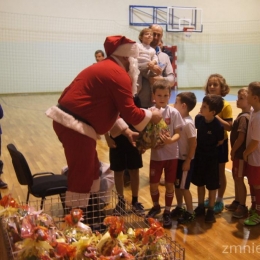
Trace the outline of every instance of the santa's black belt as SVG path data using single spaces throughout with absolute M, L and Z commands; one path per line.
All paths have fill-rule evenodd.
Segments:
M 68 109 L 64 107 L 59 104 L 57 104 L 57 107 L 66 113 L 72 116 L 76 119 L 88 125 L 90 125 L 87 121 L 79 116 L 76 115 L 68 110 Z

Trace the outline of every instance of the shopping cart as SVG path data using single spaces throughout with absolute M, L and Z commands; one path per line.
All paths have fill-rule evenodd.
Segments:
M 87 203 L 85 199 L 75 199 L 75 203 L 83 210 L 84 223 L 88 224 L 94 231 L 98 231 L 102 233 L 106 232 L 107 227 L 102 224 L 105 217 L 113 215 L 120 215 L 124 221 L 125 230 L 141 228 L 149 228 L 149 225 L 145 221 L 143 216 L 139 216 L 133 211 L 132 207 L 129 203 L 121 204 L 116 192 L 112 190 L 113 191 L 105 192 L 92 193 Z M 43 211 L 52 217 L 58 229 L 62 230 L 64 226 L 64 216 L 70 213 L 71 207 L 67 206 L 69 203 L 65 201 L 65 197 L 61 199 L 59 196 L 54 196 L 45 200 Z M 11 259 L 18 260 L 18 252 L 14 250 L 12 239 L 7 233 L 5 220 L 0 220 L 0 234 L 2 238 L 2 247 L 4 251 L 5 258 L 3 260 Z M 164 248 L 165 252 L 165 259 L 181 260 L 185 260 L 185 249 L 181 247 L 178 243 L 167 236 L 165 236 L 165 244 Z M 41 200 L 29 201 L 29 206 L 36 210 L 40 210 Z M 149 257 L 135 257 L 135 259 L 139 259 L 154 260 L 158 259 L 156 255 L 149 255 Z M 1 242 L 0 244 L 0 250 L 1 248 Z

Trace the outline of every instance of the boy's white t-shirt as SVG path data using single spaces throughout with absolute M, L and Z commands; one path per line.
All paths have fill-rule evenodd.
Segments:
M 249 153 L 248 160 L 248 164 L 252 166 L 260 166 L 260 111 L 256 112 L 252 111 L 251 114 L 248 125 L 247 137 L 246 142 L 246 146 L 248 146 L 251 141 L 251 140 L 255 140 L 259 141 L 257 149 L 250 154 Z
M 169 127 L 171 137 L 175 134 L 174 129 L 180 128 L 185 124 L 178 110 L 171 106 L 167 105 L 165 108 L 161 108 L 162 115 L 163 119 L 165 122 Z M 178 142 L 173 142 L 175 143 L 163 145 L 162 148 L 155 149 L 151 149 L 151 160 L 160 161 L 175 159 L 179 159 L 179 151 Z
M 185 124 L 182 128 L 182 130 L 180 138 L 178 141 L 179 149 L 179 159 L 184 160 L 186 160 L 187 155 L 189 150 L 189 146 L 188 139 L 191 138 L 196 137 L 196 129 L 194 123 L 194 122 L 191 116 L 188 116 L 184 118 L 183 119 L 185 123 Z

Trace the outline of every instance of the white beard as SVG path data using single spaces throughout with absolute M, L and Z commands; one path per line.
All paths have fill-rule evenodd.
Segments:
M 128 58 L 129 62 L 129 69 L 128 73 L 132 81 L 132 92 L 133 96 L 137 93 L 137 89 L 138 83 L 137 84 L 139 74 L 140 72 L 138 68 L 138 63 L 137 59 L 133 58 L 134 57 L 130 57 Z

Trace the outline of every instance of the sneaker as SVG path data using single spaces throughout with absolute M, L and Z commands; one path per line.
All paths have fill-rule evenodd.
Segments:
M 171 228 L 172 226 L 172 221 L 170 211 L 166 211 L 166 209 L 163 214 L 163 227 L 166 228 Z
M 158 214 L 161 212 L 161 208 L 160 205 L 158 205 L 153 207 L 152 207 L 148 213 L 145 217 L 146 219 L 149 218 L 153 218 Z
M 235 211 L 233 212 L 232 217 L 239 218 L 247 217 L 248 215 L 248 208 L 245 206 L 239 205 Z
M 119 201 L 116 206 L 113 210 L 113 215 L 116 216 L 126 215 L 127 214 L 125 205 L 125 201 Z
M 215 202 L 215 205 L 213 209 L 215 213 L 215 214 L 220 213 L 223 211 L 224 207 L 224 203 L 220 201 L 219 202 Z
M 3 189 L 7 188 L 8 187 L 7 183 L 6 183 L 1 180 L 0 181 L 0 188 Z
M 201 216 L 204 215 L 205 217 L 205 207 L 198 206 L 194 211 L 195 213 L 196 218 L 197 216 Z
M 205 222 L 208 223 L 212 223 L 216 222 L 215 215 L 214 214 L 214 210 L 210 209 L 208 209 L 205 217 Z
M 234 201 L 230 204 L 225 205 L 225 209 L 231 211 L 236 211 L 236 210 L 238 207 L 239 206 L 239 202 L 235 200 L 232 200 Z
M 182 215 L 185 211 L 185 208 L 183 207 L 176 206 L 171 212 L 171 216 L 172 218 L 176 218 L 182 216 Z
M 183 215 L 179 218 L 177 219 L 178 223 L 182 224 L 192 222 L 195 218 L 195 212 L 191 213 L 187 211 L 184 211 Z
M 209 207 L 209 199 L 206 199 L 204 202 L 204 207 L 207 208 Z
M 135 214 L 139 216 L 143 216 L 142 217 L 145 215 L 145 211 L 143 205 L 141 203 L 137 202 L 133 205 L 132 204 L 132 209 Z
M 255 212 L 254 214 L 247 218 L 244 222 L 245 225 L 254 226 L 260 223 L 260 216 Z

